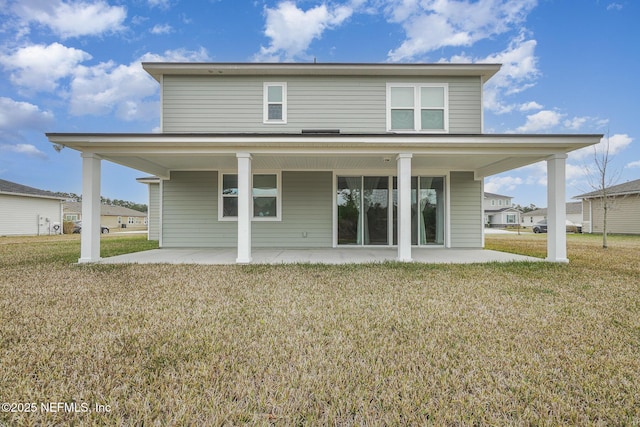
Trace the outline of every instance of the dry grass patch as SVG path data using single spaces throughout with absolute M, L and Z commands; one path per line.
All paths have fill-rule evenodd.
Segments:
M 570 240 L 571 264 L 521 263 L 473 265 L 410 265 L 394 264 L 329 266 L 307 265 L 281 266 L 70 265 L 63 260 L 38 263 L 2 262 L 0 316 L 0 386 L 2 402 L 83 402 L 110 405 L 110 413 L 0 413 L 0 423 L 30 425 L 75 423 L 79 425 L 329 424 L 348 425 L 374 424 L 495 425 L 532 424 L 615 425 L 640 423 L 640 361 L 640 285 L 638 281 L 640 240 L 619 241 L 604 254 L 597 252 L 597 239 Z M 522 250 L 540 243 L 538 236 L 510 240 L 508 236 L 488 239 L 490 246 Z M 39 242 L 27 241 L 19 252 L 38 258 Z M 0 244 L 0 259 L 19 261 L 14 248 Z

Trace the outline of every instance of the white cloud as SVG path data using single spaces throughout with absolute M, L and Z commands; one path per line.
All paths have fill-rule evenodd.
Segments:
M 517 128 L 517 132 L 524 133 L 547 131 L 557 126 L 561 121 L 565 115 L 552 110 L 543 110 L 539 112 L 528 116 L 525 124 Z
M 476 58 L 465 55 L 454 55 L 448 60 L 443 58 L 438 62 L 463 63 L 492 63 L 502 64 L 500 70 L 485 84 L 483 94 L 484 106 L 496 114 L 501 114 L 511 112 L 515 110 L 526 111 L 543 109 L 542 105 L 532 101 L 528 103 L 519 105 L 506 103 L 505 98 L 511 95 L 520 93 L 534 85 L 540 73 L 537 66 L 537 58 L 534 53 L 538 42 L 526 38 L 525 34 L 521 32 L 511 40 L 508 46 L 505 50 L 480 58 Z
M 36 131 L 41 132 L 53 123 L 54 117 L 52 113 L 48 111 L 42 111 L 38 106 L 25 102 L 16 101 L 12 99 L 4 97 L 0 97 L 0 139 L 3 143 L 0 146 L 0 151 L 24 154 L 33 157 L 46 159 L 47 155 L 39 150 L 34 145 L 23 143 L 9 143 L 13 140 L 21 141 L 26 139 L 23 133 L 30 131 Z
M 568 129 L 574 130 L 578 130 L 582 128 L 590 119 L 589 117 L 575 117 L 571 119 L 569 119 L 564 121 L 564 126 Z
M 569 158 L 573 160 L 583 160 L 590 157 L 592 158 L 595 154 L 601 154 L 605 152 L 608 144 L 609 151 L 609 155 L 613 156 L 619 153 L 627 147 L 633 142 L 633 139 L 626 134 L 616 134 L 607 138 L 607 136 L 603 137 L 599 143 L 594 146 L 586 147 L 570 153 Z
M 159 35 L 160 34 L 168 34 L 173 32 L 173 29 L 171 25 L 167 24 L 157 24 L 149 31 L 153 34 Z
M 47 46 L 38 44 L 21 48 L 9 54 L 0 54 L 0 63 L 6 69 L 11 71 L 10 79 L 15 84 L 20 86 L 28 92 L 51 91 L 56 90 L 60 79 L 70 76 L 74 71 L 78 64 L 86 60 L 91 59 L 91 55 L 81 50 L 64 46 L 56 42 Z
M 138 60 L 126 65 L 119 65 L 110 61 L 89 67 L 79 66 L 75 72 L 70 88 L 70 110 L 73 115 L 102 115 L 115 112 L 117 117 L 123 120 L 131 120 L 142 119 L 147 120 L 156 118 L 159 110 L 158 101 L 152 98 L 157 94 L 159 88 L 157 83 L 142 69 L 141 62 L 184 62 L 205 61 L 209 59 L 205 48 L 198 51 L 177 50 L 167 51 L 162 55 L 147 53 Z
M 13 12 L 28 23 L 32 22 L 49 27 L 54 33 L 64 39 L 72 37 L 88 36 L 120 31 L 124 29 L 123 23 L 126 17 L 126 8 L 122 6 L 112 6 L 104 1 L 94 1 L 90 2 L 82 1 L 42 0 L 22 0 L 14 5 Z
M 291 61 L 297 57 L 304 56 L 312 41 L 320 38 L 325 30 L 337 27 L 352 15 L 353 9 L 348 6 L 329 7 L 325 4 L 320 5 L 306 11 L 299 9 L 293 1 L 280 2 L 275 8 L 265 8 L 266 22 L 264 33 L 271 40 L 268 47 L 262 46 L 259 53 L 254 56 L 255 61 Z
M 626 168 L 640 168 L 640 160 L 639 160 L 628 163 L 625 167 Z
M 148 3 L 150 7 L 158 7 L 164 9 L 165 9 L 169 8 L 170 4 L 170 0 L 148 0 Z
M 25 102 L 16 101 L 12 99 L 4 97 L 0 97 L 0 134 L 5 133 L 14 133 L 16 129 L 42 130 L 53 123 L 54 115 L 48 111 L 42 111 L 38 106 Z
M 615 3 L 611 3 L 606 7 L 607 11 L 613 11 L 611 10 L 619 11 L 623 9 L 623 5 L 619 3 L 617 3 L 613 2 Z
M 523 180 L 519 177 L 509 176 L 493 176 L 486 179 L 484 189 L 487 192 L 499 194 L 506 191 L 507 192 L 515 190 L 519 185 L 523 184 Z
M 537 66 L 537 58 L 534 53 L 538 42 L 534 40 L 527 40 L 523 32 L 516 36 L 505 50 L 474 61 L 481 63 L 497 63 L 502 64 L 500 71 L 485 84 L 484 101 L 485 107 L 498 114 L 513 111 L 517 106 L 506 103 L 505 98 L 511 95 L 520 93 L 534 85 L 540 73 Z M 531 101 L 526 107 L 533 109 L 539 109 L 543 107 Z
M 521 104 L 518 110 L 522 112 L 526 112 L 534 110 L 540 110 L 544 108 L 543 106 L 534 101 L 532 101 L 527 103 Z
M 536 6 L 537 0 L 481 0 L 477 1 L 463 0 L 401 0 L 389 1 L 385 10 L 391 22 L 402 24 L 406 34 L 406 40 L 396 49 L 389 52 L 387 57 L 392 61 L 408 61 L 432 51 L 445 47 L 471 46 L 477 41 L 507 32 L 525 20 L 529 12 Z
M 27 155 L 27 156 L 32 157 L 43 159 L 47 159 L 48 157 L 45 153 L 41 151 L 36 147 L 30 144 L 0 144 L 0 151 L 10 152 Z

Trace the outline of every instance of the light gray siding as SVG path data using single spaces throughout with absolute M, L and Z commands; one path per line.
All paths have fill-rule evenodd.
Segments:
M 475 181 L 473 172 L 451 172 L 450 177 L 450 185 L 451 201 L 450 205 L 451 231 L 451 246 L 455 248 L 478 248 L 482 247 L 482 239 L 483 227 L 482 220 L 483 216 L 482 203 L 483 198 L 481 186 L 481 181 Z
M 157 183 L 150 183 L 148 186 L 149 196 L 148 219 L 148 240 L 159 240 L 160 234 L 160 185 Z
M 218 182 L 218 172 L 172 172 L 171 179 L 163 183 L 163 247 L 235 247 L 237 240 L 237 221 L 218 221 Z M 274 222 L 253 221 L 252 238 L 254 247 L 332 247 L 332 174 L 328 172 L 286 172 L 282 172 L 282 221 Z
M 282 172 L 282 203 L 283 209 L 281 222 L 254 222 L 252 238 L 254 247 L 280 246 L 285 247 L 332 247 L 332 172 L 286 172 Z
M 633 195 L 615 197 L 610 200 L 607 216 L 607 233 L 632 234 L 640 234 L 640 194 L 631 194 Z M 585 201 L 583 205 L 583 212 L 585 212 L 585 221 L 588 217 L 590 208 L 592 216 L 591 233 L 602 233 L 604 216 L 603 203 L 602 199 L 591 199 Z M 591 201 L 591 206 L 588 205 Z
M 339 129 L 343 133 L 386 133 L 386 84 L 393 82 L 418 83 L 449 83 L 449 105 L 450 133 L 481 133 L 481 78 L 455 77 L 442 79 L 426 78 L 409 80 L 386 77 L 323 77 L 319 76 L 297 77 L 270 76 L 266 78 L 247 77 L 181 76 L 170 75 L 163 78 L 163 107 L 162 116 L 164 132 L 275 132 L 298 133 L 305 129 Z M 263 85 L 265 81 L 287 83 L 288 124 L 263 124 Z
M 56 234 L 52 226 L 56 223 L 62 227 L 62 209 L 60 200 L 44 198 L 3 194 L 0 194 L 0 236 L 11 235 L 41 235 Z
M 163 247 L 235 247 L 237 239 L 237 227 L 235 222 L 219 222 L 217 218 L 217 172 L 211 171 L 204 172 L 172 172 L 170 180 L 164 181 L 163 186 L 162 237 Z

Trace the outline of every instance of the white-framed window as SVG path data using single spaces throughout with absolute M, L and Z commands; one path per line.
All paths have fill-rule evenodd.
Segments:
M 394 83 L 387 83 L 387 130 L 397 132 L 448 132 L 448 84 L 430 84 L 426 83 L 418 84 Z
M 287 124 L 287 82 L 264 82 L 263 107 L 263 122 L 266 124 Z
M 65 217 L 65 221 L 78 221 L 78 215 L 76 214 L 66 214 Z
M 503 205 L 503 200 L 501 199 L 498 200 L 498 205 L 501 206 Z
M 254 221 L 281 221 L 281 174 L 278 172 L 257 172 L 252 175 L 252 193 L 253 199 L 251 215 Z M 219 178 L 218 217 L 220 221 L 237 221 L 238 213 L 238 177 L 236 173 L 219 172 Z
M 495 204 L 495 199 L 492 199 L 491 202 L 491 206 L 495 206 L 496 202 Z
M 516 224 L 516 214 L 507 214 L 506 216 L 506 220 L 507 224 Z
M 131 224 L 135 224 L 135 218 L 133 217 L 128 217 L 128 224 L 133 225 Z

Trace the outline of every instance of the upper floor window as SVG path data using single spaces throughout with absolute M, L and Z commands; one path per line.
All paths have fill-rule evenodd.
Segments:
M 283 82 L 264 82 L 264 98 L 263 117 L 264 123 L 275 124 L 283 124 L 287 122 L 287 84 Z
M 388 83 L 387 88 L 387 127 L 389 131 L 412 132 L 448 132 L 448 84 L 404 84 Z

